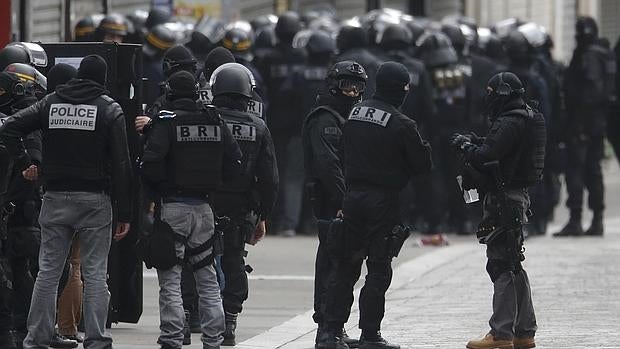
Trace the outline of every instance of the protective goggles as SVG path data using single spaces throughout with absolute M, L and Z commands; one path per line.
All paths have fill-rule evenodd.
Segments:
M 365 82 L 357 80 L 343 79 L 339 80 L 338 81 L 338 87 L 341 91 L 346 92 L 352 92 L 363 93 L 365 90 L 365 86 L 366 86 Z

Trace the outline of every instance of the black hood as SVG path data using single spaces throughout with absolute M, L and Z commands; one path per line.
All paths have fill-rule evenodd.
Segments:
M 79 79 L 71 79 L 67 84 L 59 85 L 55 90 L 57 95 L 64 100 L 74 103 L 81 103 L 93 100 L 98 97 L 109 93 L 102 85 L 92 80 L 86 79 Z

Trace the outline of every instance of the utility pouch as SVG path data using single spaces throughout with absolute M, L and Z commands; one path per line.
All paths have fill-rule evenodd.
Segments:
M 140 238 L 137 243 L 137 250 L 141 258 L 144 262 L 147 268 L 154 268 L 162 270 L 166 270 L 171 268 L 176 265 L 181 263 L 181 259 L 177 257 L 175 245 L 176 241 L 181 241 L 181 237 L 175 233 L 168 223 L 156 218 L 154 222 L 153 229 L 151 233 Z
M 323 230 L 324 237 L 326 235 L 327 250 L 329 254 L 335 257 L 342 256 L 346 251 L 346 243 L 347 245 L 346 237 L 345 224 L 342 218 L 337 218 L 330 220 L 319 220 L 319 230 Z
M 404 243 L 411 233 L 411 228 L 405 225 L 399 224 L 393 228 L 389 238 L 388 249 L 388 253 L 390 257 L 398 257 Z

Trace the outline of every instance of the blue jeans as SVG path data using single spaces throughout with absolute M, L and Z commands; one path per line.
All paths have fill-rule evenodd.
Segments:
M 84 348 L 93 349 L 103 349 L 112 348 L 112 339 L 105 329 L 110 294 L 106 282 L 107 265 L 111 239 L 112 208 L 108 195 L 103 193 L 83 192 L 49 191 L 44 196 L 39 221 L 41 228 L 41 247 L 39 255 L 39 272 L 35 283 L 27 325 L 28 333 L 23 343 L 24 349 L 48 348 L 53 334 L 56 321 L 56 307 L 58 284 L 75 234 L 77 233 L 81 249 L 82 273 L 84 280 L 84 313 L 85 335 Z
M 162 221 L 167 222 L 176 234 L 181 235 L 187 238 L 186 243 L 175 242 L 177 256 L 182 259 L 185 255 L 185 249 L 199 247 L 212 237 L 214 233 L 214 217 L 211 208 L 208 204 L 191 204 L 179 202 L 163 204 L 161 212 Z M 213 264 L 193 270 L 198 294 L 202 334 L 203 349 L 219 348 L 223 338 L 223 333 L 225 328 L 223 307 L 216 273 Z M 167 270 L 157 270 L 160 289 L 159 297 L 160 317 L 160 341 L 175 348 L 182 348 L 184 316 L 181 293 L 181 276 L 182 266 L 179 264 Z M 192 265 L 201 262 L 213 252 L 211 247 L 204 251 L 188 258 Z

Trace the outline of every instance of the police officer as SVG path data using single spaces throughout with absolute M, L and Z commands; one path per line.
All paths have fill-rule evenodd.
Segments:
M 122 43 L 128 34 L 128 28 L 127 23 L 125 19 L 122 15 L 118 14 L 109 14 L 104 17 L 100 22 L 95 32 L 95 38 L 100 41 L 107 42 L 113 42 Z
M 604 153 L 604 138 L 606 127 L 606 113 L 614 96 L 613 91 L 615 67 L 614 60 L 608 61 L 609 50 L 598 44 L 598 28 L 596 22 L 591 17 L 580 17 L 576 24 L 576 37 L 577 45 L 567 71 L 565 84 L 567 109 L 567 152 L 568 158 L 566 178 L 568 195 L 566 204 L 570 211 L 570 220 L 556 236 L 592 235 L 600 237 L 603 233 L 603 213 L 605 206 L 603 176 L 600 163 Z M 594 212 L 590 227 L 584 232 L 581 223 L 584 188 L 588 191 L 588 206 Z
M 128 152 L 124 117 L 120 106 L 106 95 L 105 85 L 107 69 L 105 61 L 100 56 L 90 55 L 83 59 L 78 70 L 78 77 L 34 105 L 15 114 L 0 129 L 0 138 L 13 154 L 17 154 L 21 137 L 39 129 L 43 132 L 43 159 L 40 166 L 42 178 L 46 190 L 39 220 L 42 231 L 42 237 L 38 275 L 35 285 L 28 321 L 28 334 L 24 342 L 24 348 L 34 348 L 47 347 L 52 337 L 56 316 L 56 294 L 60 277 L 75 233 L 79 234 L 81 249 L 84 257 L 82 268 L 85 281 L 84 308 L 86 332 L 85 345 L 100 348 L 111 348 L 112 339 L 105 331 L 109 297 L 106 281 L 107 260 L 111 239 L 120 240 L 128 234 L 131 215 L 131 165 Z M 117 225 L 112 235 L 112 207 L 109 194 L 116 199 Z M 38 173 L 37 166 L 29 172 Z
M 199 299 L 203 348 L 219 348 L 224 330 L 224 316 L 216 274 L 213 265 L 213 253 L 214 219 L 209 197 L 222 183 L 223 178 L 232 178 L 238 173 L 241 155 L 238 145 L 217 113 L 212 109 L 203 109 L 201 104 L 196 102 L 197 88 L 194 76 L 188 72 L 181 71 L 172 75 L 168 82 L 168 97 L 170 110 L 162 110 L 153 126 L 143 156 L 143 177 L 155 190 L 161 199 L 158 203 L 159 219 L 169 226 L 178 238 L 175 243 L 176 256 L 180 259 L 187 258 L 192 265 Z M 163 349 L 180 349 L 183 341 L 184 315 L 181 294 L 181 273 L 182 267 L 180 262 L 169 269 L 157 269 L 160 286 L 160 309 L 161 333 L 159 339 Z
M 222 293 L 225 316 L 226 328 L 222 345 L 235 346 L 235 332 L 238 314 L 242 311 L 242 306 L 248 295 L 248 283 L 244 258 L 244 243 L 256 244 L 266 233 L 265 222 L 270 216 L 277 196 L 278 186 L 278 175 L 274 147 L 269 130 L 263 120 L 246 112 L 246 104 L 252 97 L 253 82 L 251 72 L 239 63 L 229 63 L 223 65 L 215 71 L 210 80 L 214 97 L 213 103 L 231 131 L 233 137 L 238 143 L 243 154 L 241 176 L 227 183 L 213 195 L 213 202 L 217 215 L 227 217 L 231 220 L 224 230 L 224 251 L 221 261 L 221 265 L 224 275 L 224 287 Z
M 160 94 L 160 84 L 164 81 L 166 77 L 163 70 L 164 61 L 164 55 L 167 50 L 174 46 L 176 38 L 175 34 L 162 23 L 152 28 L 145 37 L 142 47 L 143 59 L 143 70 L 144 76 L 148 79 L 144 85 L 144 103 L 151 106 Z
M 360 102 L 368 78 L 363 68 L 359 63 L 351 61 L 341 61 L 331 67 L 325 80 L 323 88 L 319 92 L 317 98 L 317 107 L 310 111 L 304 122 L 302 133 L 306 179 L 306 187 L 310 195 L 310 199 L 313 204 L 314 215 L 319 222 L 319 244 L 315 263 L 314 320 L 318 325 L 316 346 L 323 340 L 326 332 L 325 307 L 325 295 L 328 285 L 329 276 L 334 267 L 334 262 L 328 251 L 327 242 L 329 232 L 325 225 L 335 217 L 342 214 L 342 207 L 345 190 L 344 175 L 341 158 L 342 145 L 341 140 L 345 119 L 353 105 Z M 347 336 L 343 328 L 342 337 L 350 347 L 355 345 L 357 341 Z
M 361 27 L 350 25 L 345 25 L 340 28 L 336 40 L 337 48 L 339 52 L 334 61 L 336 62 L 349 60 L 357 62 L 362 65 L 368 76 L 368 81 L 373 83 L 368 84 L 365 93 L 366 96 L 372 96 L 374 89 L 374 81 L 377 70 L 382 61 L 368 50 L 368 37 L 366 31 Z
M 278 41 L 275 47 L 266 54 L 256 63 L 267 85 L 269 96 L 270 107 L 267 123 L 272 134 L 277 154 L 280 178 L 282 188 L 279 192 L 279 198 L 273 221 L 274 228 L 277 233 L 288 236 L 295 235 L 300 219 L 302 206 L 303 188 L 303 168 L 302 159 L 298 156 L 302 151 L 299 119 L 292 117 L 290 110 L 296 107 L 290 99 L 281 97 L 290 94 L 290 84 L 284 83 L 294 71 L 299 70 L 301 66 L 306 60 L 306 53 L 303 48 L 294 48 L 292 42 L 295 35 L 301 28 L 299 16 L 293 12 L 286 12 L 280 16 L 275 28 L 275 33 Z
M 403 65 L 395 62 L 386 62 L 377 70 L 376 91 L 372 98 L 361 103 L 353 108 L 344 127 L 344 171 L 347 191 L 343 203 L 344 220 L 349 230 L 349 246 L 342 254 L 342 259 L 336 264 L 335 273 L 327 290 L 325 315 L 327 323 L 326 340 L 319 344 L 318 348 L 347 348 L 339 334 L 348 318 L 353 298 L 353 287 L 359 276 L 361 261 L 367 257 L 368 274 L 360 296 L 360 349 L 392 349 L 401 347 L 389 343 L 381 337 L 380 330 L 385 304 L 385 293 L 390 286 L 392 273 L 391 262 L 397 243 L 391 236 L 392 229 L 399 223 L 398 193 L 407 183 L 412 175 L 428 172 L 432 165 L 430 145 L 420 137 L 415 122 L 397 110 L 405 99 L 409 88 L 409 73 Z
M 471 169 L 488 179 L 475 183 L 464 180 L 464 189 L 477 188 L 485 193 L 483 205 L 484 213 L 478 232 L 479 241 L 487 245 L 487 271 L 494 285 L 493 314 L 489 322 L 491 330 L 483 339 L 469 341 L 466 348 L 475 349 L 508 348 L 531 348 L 535 347 L 534 336 L 537 329 L 528 277 L 521 263 L 524 259 L 523 250 L 523 227 L 530 202 L 527 188 L 534 185 L 541 180 L 544 165 L 546 134 L 544 117 L 524 101 L 525 89 L 516 75 L 509 72 L 501 72 L 489 79 L 485 101 L 486 112 L 492 122 L 486 138 L 470 137 L 457 134 L 451 138 L 451 143 L 463 153 Z

